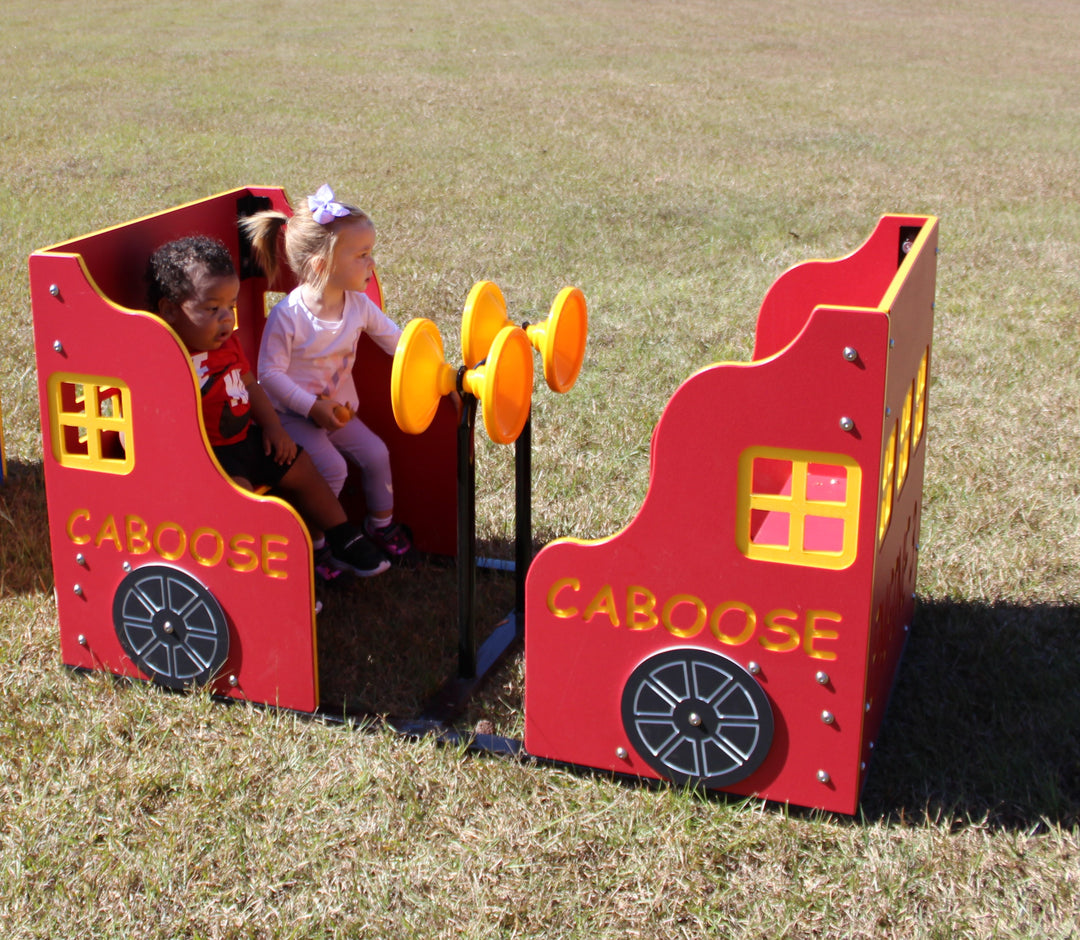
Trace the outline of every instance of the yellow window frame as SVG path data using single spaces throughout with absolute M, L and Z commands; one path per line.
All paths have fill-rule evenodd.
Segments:
M 860 497 L 861 493 L 861 467 L 848 455 L 766 447 L 750 447 L 739 454 L 736 541 L 739 550 L 747 558 L 777 563 L 833 570 L 845 569 L 854 562 L 857 553 Z M 811 465 L 838 468 L 844 473 L 844 499 L 814 499 L 809 492 Z M 838 520 L 842 530 L 838 549 L 814 549 L 805 547 L 807 519 Z M 755 541 L 752 520 L 755 513 L 782 514 L 788 523 L 785 544 L 774 544 Z M 790 467 L 790 476 L 783 488 L 788 492 L 776 492 L 777 488 L 755 490 L 755 463 L 759 459 Z
M 132 433 L 130 388 L 118 378 L 68 373 L 53 373 L 47 383 L 51 448 L 55 458 L 61 466 L 115 474 L 128 474 L 134 467 L 134 442 Z
M 926 417 L 929 347 L 927 347 L 922 357 L 915 381 L 915 387 L 913 409 L 913 419 L 912 450 L 917 447 L 922 438 L 926 423 Z
M 882 542 L 891 520 L 894 498 L 894 487 L 897 464 L 897 449 L 898 431 L 897 422 L 894 421 L 885 447 L 882 462 L 882 472 L 879 490 L 878 544 Z

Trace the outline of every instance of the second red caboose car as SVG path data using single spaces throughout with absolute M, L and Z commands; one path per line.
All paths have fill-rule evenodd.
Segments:
M 937 221 L 929 216 L 885 216 L 865 244 L 845 259 L 799 264 L 777 279 L 759 312 L 753 362 L 709 365 L 677 389 L 654 431 L 648 493 L 638 514 L 621 532 L 599 541 L 560 540 L 541 549 L 528 572 L 525 651 L 525 747 L 530 754 L 612 772 L 646 776 L 850 813 L 855 810 L 912 616 L 921 510 L 936 265 Z

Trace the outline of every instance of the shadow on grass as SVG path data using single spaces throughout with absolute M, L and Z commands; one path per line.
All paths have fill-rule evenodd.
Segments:
M 365 713 L 408 719 L 419 717 L 428 698 L 446 681 L 457 675 L 459 638 L 457 572 L 452 560 L 426 561 L 409 568 L 395 568 L 373 579 L 340 578 L 319 594 L 324 608 L 317 618 L 321 707 L 328 715 Z M 476 575 L 475 627 L 478 646 L 512 610 L 514 603 L 514 574 L 480 569 Z
M 0 597 L 52 591 L 52 574 L 43 464 L 7 461 L 7 474 L 0 488 Z
M 930 600 L 920 604 L 860 806 L 865 817 L 917 821 L 925 815 L 983 820 L 995 826 L 1030 830 L 1046 822 L 1071 827 L 1080 824 L 1080 607 L 1063 605 L 961 602 Z

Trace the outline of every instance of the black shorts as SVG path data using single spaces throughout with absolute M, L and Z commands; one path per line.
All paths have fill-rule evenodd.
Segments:
M 254 487 L 267 486 L 275 487 L 292 466 L 293 461 L 282 464 L 277 463 L 274 457 L 265 453 L 261 429 L 258 425 L 250 423 L 247 435 L 243 440 L 233 444 L 214 446 L 214 453 L 226 473 L 231 477 L 243 477 Z M 297 457 L 303 449 L 297 444 Z

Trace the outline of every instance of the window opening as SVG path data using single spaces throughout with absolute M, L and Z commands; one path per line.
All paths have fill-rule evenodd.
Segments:
M 861 469 L 853 459 L 844 455 L 757 447 L 744 450 L 739 459 L 737 545 L 745 557 L 773 562 L 831 569 L 845 568 L 854 561 L 857 547 Z
M 915 380 L 909 387 L 904 403 L 899 421 L 899 436 L 897 446 L 897 460 L 895 492 L 898 498 L 903 486 L 907 475 L 912 447 L 912 432 L 913 428 L 912 419 L 915 388 Z
M 890 523 L 892 514 L 897 446 L 897 423 L 894 421 L 886 446 L 882 461 L 882 474 L 879 489 L 879 517 L 878 538 L 879 546 L 882 541 Z
M 114 378 L 56 373 L 50 377 L 47 390 L 50 418 L 50 434 L 54 458 L 63 466 L 117 474 L 127 474 L 134 466 L 134 455 L 131 428 L 131 406 L 130 391 L 126 384 Z
M 913 421 L 912 450 L 919 445 L 925 429 L 926 417 L 929 346 L 927 347 L 922 357 L 915 382 L 915 389 L 913 407 Z

